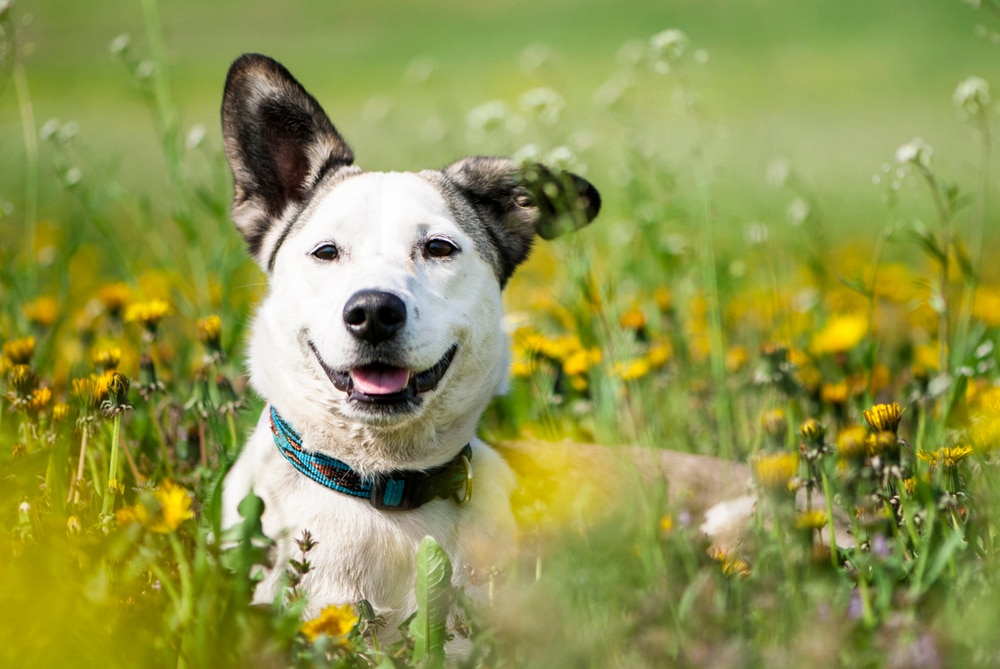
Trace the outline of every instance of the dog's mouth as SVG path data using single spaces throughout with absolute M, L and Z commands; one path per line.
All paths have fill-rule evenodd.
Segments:
M 406 405 L 414 406 L 421 401 L 420 395 L 435 390 L 453 361 L 458 349 L 458 344 L 452 345 L 442 358 L 430 368 L 418 372 L 405 368 L 381 362 L 376 362 L 345 370 L 334 370 L 326 364 L 313 344 L 309 341 L 309 346 L 335 388 L 346 393 L 349 401 L 364 405 L 394 406 L 398 407 Z

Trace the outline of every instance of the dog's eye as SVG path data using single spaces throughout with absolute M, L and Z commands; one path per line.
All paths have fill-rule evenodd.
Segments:
M 329 261 L 336 260 L 339 255 L 339 251 L 335 245 L 330 243 L 324 243 L 315 248 L 311 253 L 312 256 L 323 261 Z
M 441 238 L 433 238 L 426 241 L 424 247 L 424 252 L 427 257 L 440 258 L 452 256 L 459 251 L 458 247 L 451 241 Z

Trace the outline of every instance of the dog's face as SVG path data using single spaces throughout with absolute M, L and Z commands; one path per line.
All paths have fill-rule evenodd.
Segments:
M 405 448 L 400 432 L 439 442 L 443 430 L 472 431 L 479 414 L 506 376 L 505 342 L 500 327 L 500 291 L 513 271 L 527 256 L 536 234 L 547 239 L 590 222 L 601 205 L 596 189 L 576 175 L 557 174 L 539 165 L 521 166 L 500 158 L 467 158 L 444 169 L 410 173 L 365 173 L 353 165 L 353 154 L 314 99 L 278 63 L 262 56 L 246 55 L 234 63 L 227 80 L 223 106 L 223 132 L 235 183 L 233 217 L 253 256 L 269 276 L 270 292 L 256 315 L 250 368 L 255 386 L 271 403 L 291 403 L 287 411 L 315 423 L 368 435 L 394 434 L 393 444 Z

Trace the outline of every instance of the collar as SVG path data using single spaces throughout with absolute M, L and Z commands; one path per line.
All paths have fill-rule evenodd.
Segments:
M 370 478 L 360 475 L 344 462 L 320 452 L 304 450 L 300 435 L 270 406 L 270 424 L 275 444 L 280 452 L 296 470 L 323 486 L 344 494 L 368 500 L 374 508 L 382 510 L 409 510 L 417 508 L 433 499 L 452 497 L 461 505 L 471 499 L 473 476 L 471 464 L 472 450 L 470 444 L 466 444 L 454 459 L 443 465 L 423 471 L 396 471 Z

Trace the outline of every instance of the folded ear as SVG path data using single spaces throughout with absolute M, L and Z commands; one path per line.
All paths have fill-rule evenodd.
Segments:
M 268 231 L 289 205 L 301 203 L 311 189 L 325 173 L 353 163 L 353 154 L 319 105 L 280 63 L 260 54 L 245 54 L 233 63 L 227 76 L 222 107 L 222 125 L 226 154 L 234 177 L 235 191 L 232 211 L 233 221 L 248 243 L 251 253 L 260 261 L 263 241 Z
M 505 283 L 516 267 L 527 258 L 536 235 L 548 240 L 587 225 L 597 216 L 601 205 L 600 195 L 594 186 L 578 175 L 556 171 L 537 163 L 520 165 L 508 159 L 481 157 L 473 157 L 461 160 L 447 167 L 443 172 L 466 198 L 478 214 L 500 254 L 501 285 Z

